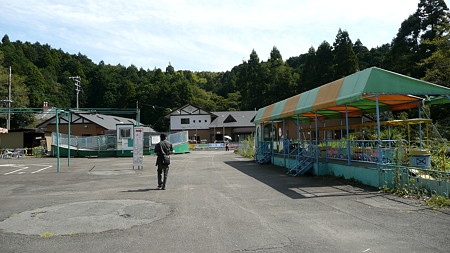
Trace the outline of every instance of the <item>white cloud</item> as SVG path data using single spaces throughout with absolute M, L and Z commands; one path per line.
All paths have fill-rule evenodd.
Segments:
M 131 65 L 147 68 L 159 67 L 164 69 L 170 61 L 176 69 L 225 71 L 247 59 L 252 49 L 256 50 L 262 60 L 266 60 L 273 46 L 277 46 L 285 59 L 307 52 L 310 46 L 317 47 L 324 39 L 332 44 L 339 28 L 346 29 L 354 42 L 359 37 L 365 46 L 374 47 L 390 42 L 395 35 L 402 21 L 416 10 L 418 0 L 380 0 L 376 1 L 346 0 L 337 1 L 331 0 L 270 0 L 222 1 L 216 0 L 186 1 L 182 0 L 98 1 L 81 0 L 77 1 L 37 0 L 30 1 L 20 0 L 10 1 L 0 0 L 0 28 L 0 32 L 7 33 L 12 40 L 37 41 L 74 53 L 81 52 L 97 62 L 104 59 L 105 63 Z

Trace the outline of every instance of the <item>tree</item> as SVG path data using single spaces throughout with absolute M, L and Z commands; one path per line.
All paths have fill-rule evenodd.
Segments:
M 370 56 L 368 60 L 368 66 L 370 67 L 374 67 L 386 68 L 383 63 L 385 58 L 389 51 L 391 47 L 392 46 L 388 43 L 381 45 L 375 48 L 370 49 L 369 54 Z
M 316 52 L 315 56 L 316 68 L 316 85 L 320 85 L 333 81 L 334 79 L 333 56 L 332 47 L 327 41 L 323 41 L 319 46 Z
M 423 60 L 421 66 L 427 66 L 426 74 L 425 75 L 424 80 L 448 87 L 450 88 L 450 22 L 443 22 L 438 26 L 436 28 L 436 35 L 433 40 L 424 42 L 425 43 L 434 45 L 437 49 L 431 56 Z
M 274 46 L 270 54 L 269 63 L 270 61 L 271 65 L 279 66 L 283 64 L 284 63 L 280 52 L 277 48 L 278 47 Z
M 302 71 L 301 87 L 298 89 L 302 92 L 312 89 L 318 86 L 317 64 L 316 52 L 314 48 L 315 47 L 310 47 L 306 56 L 305 62 Z
M 169 74 L 169 75 L 174 73 L 175 72 L 174 68 L 170 63 L 169 61 L 169 64 L 166 68 L 166 73 Z
M 130 108 L 135 106 L 137 100 L 136 93 L 136 85 L 132 82 L 129 80 L 128 79 L 125 83 L 125 84 L 122 89 L 122 96 L 120 102 L 121 100 L 121 107 L 126 108 Z
M 267 88 L 264 82 L 263 73 L 263 69 L 258 56 L 255 50 L 251 50 L 250 59 L 242 64 L 242 69 L 239 71 L 238 76 L 237 83 L 242 96 L 242 105 L 244 110 L 251 110 L 255 108 L 260 108 L 263 104 L 264 97 L 267 92 Z
M 295 81 L 292 74 L 292 69 L 289 65 L 285 64 L 282 58 L 280 51 L 274 46 L 270 54 L 269 62 L 262 64 L 267 66 L 263 67 L 263 71 L 265 71 L 264 76 L 266 80 L 265 82 L 267 85 L 267 93 L 264 97 L 264 105 L 270 104 L 289 97 L 296 93 Z
M 333 45 L 335 50 L 333 51 L 334 57 L 334 61 L 335 79 L 341 78 L 356 72 L 359 68 L 358 64 L 358 60 L 353 50 L 353 45 L 350 39 L 347 31 L 339 29 L 336 39 Z
M 355 53 L 358 59 L 358 64 L 360 69 L 363 70 L 367 68 L 372 67 L 370 64 L 371 55 L 369 49 L 363 45 L 359 38 L 357 39 L 353 46 L 353 50 Z
M 24 77 L 17 74 L 13 73 L 11 77 L 11 98 L 12 102 L 11 107 L 18 108 L 24 108 L 29 107 L 29 95 L 28 90 L 24 82 Z M 12 114 L 11 117 L 11 128 L 28 127 L 33 126 L 34 118 L 32 114 Z M 0 80 L 3 84 L 3 82 L 8 83 L 9 77 L 9 69 L 2 67 L 3 59 L 3 54 L 0 50 Z M 8 85 L 0 85 L 0 99 L 3 100 L 3 99 L 7 100 L 9 95 L 9 89 Z M 6 127 L 6 116 L 2 115 L 2 117 L 0 120 L 2 127 Z M 0 107 L 5 107 L 8 105 L 0 103 Z
M 436 49 L 434 45 L 421 42 L 425 40 L 432 41 L 436 36 L 436 32 L 434 28 L 440 23 L 448 19 L 448 8 L 443 0 L 419 0 L 418 8 L 414 14 L 409 16 L 402 24 L 396 36 L 392 42 L 392 47 L 386 58 L 384 65 L 390 70 L 417 78 L 422 78 L 425 74 L 425 66 L 417 64 L 424 59 L 428 58 Z
M 8 35 L 5 34 L 2 39 L 2 43 L 3 45 L 7 45 L 10 44 L 10 40 Z

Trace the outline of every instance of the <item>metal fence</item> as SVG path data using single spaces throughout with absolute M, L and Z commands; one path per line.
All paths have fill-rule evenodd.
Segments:
M 112 135 L 92 136 L 70 136 L 70 143 L 69 140 L 69 135 L 60 133 L 59 136 L 59 146 L 63 148 L 67 148 L 70 144 L 71 149 L 82 150 L 97 150 L 101 151 L 110 150 L 115 150 L 117 145 L 117 137 Z M 184 143 L 188 142 L 188 131 L 180 132 L 168 135 L 168 139 L 171 143 L 175 145 Z M 153 135 L 144 136 L 144 150 L 150 150 L 159 140 L 159 134 Z M 54 131 L 52 134 L 52 145 L 55 146 L 57 145 L 57 136 Z M 152 143 L 152 136 L 157 138 L 155 139 L 156 143 Z
M 380 159 L 382 164 L 389 164 L 404 165 L 408 163 L 407 150 L 407 142 L 403 140 L 319 140 L 316 145 L 316 141 L 303 141 L 282 139 L 284 140 L 269 142 L 259 142 L 258 149 L 258 154 L 263 154 L 270 153 L 278 155 L 284 155 L 293 156 L 298 155 L 301 153 L 308 157 L 316 157 L 316 153 L 318 150 L 318 157 L 320 158 L 340 160 L 345 160 L 370 163 L 379 163 Z
M 75 136 L 71 135 L 69 143 L 69 136 L 66 134 L 59 134 L 59 146 L 65 148 L 66 148 L 70 145 L 71 148 L 79 150 L 115 150 L 117 143 L 117 138 L 114 136 Z M 57 135 L 53 131 L 52 136 L 52 145 L 57 145 Z
M 184 131 L 182 132 L 174 133 L 169 135 L 168 137 L 168 141 L 175 145 L 188 142 L 189 138 L 188 133 L 188 131 Z
M 391 165 L 386 165 L 381 168 L 381 187 L 386 187 L 402 191 L 403 193 L 408 194 L 430 195 L 439 194 L 449 198 L 450 182 L 450 172 L 441 171 L 425 169 L 414 167 Z
M 382 187 L 387 187 L 400 190 L 406 193 L 431 194 L 440 194 L 449 198 L 450 178 L 450 172 L 434 170 L 422 167 L 414 167 L 410 163 L 410 157 L 408 154 L 408 142 L 404 140 L 327 140 L 314 141 L 282 140 L 271 142 L 259 142 L 257 151 L 258 155 L 270 154 L 274 156 L 282 157 L 299 161 L 306 158 L 314 160 L 318 158 L 322 161 L 330 161 L 334 160 L 349 161 L 349 165 L 355 162 L 373 164 L 371 168 L 377 168 L 379 172 L 379 183 L 375 186 Z M 356 179 L 362 172 L 352 170 L 345 174 Z
M 359 162 L 375 163 L 388 164 L 404 165 L 408 163 L 407 148 L 407 142 L 403 140 L 342 140 L 338 141 L 334 140 L 329 141 L 325 140 L 323 141 L 319 141 L 319 157 L 321 158 L 356 161 Z
M 117 144 L 117 136 L 104 136 L 106 135 L 100 136 L 76 136 L 70 135 L 70 148 L 78 150 L 92 150 L 99 151 L 116 150 Z M 67 134 L 59 134 L 59 146 L 66 149 L 69 145 L 69 139 Z M 151 149 L 151 136 L 144 136 L 144 151 Z M 52 132 L 52 145 L 56 146 L 57 144 L 56 133 Z

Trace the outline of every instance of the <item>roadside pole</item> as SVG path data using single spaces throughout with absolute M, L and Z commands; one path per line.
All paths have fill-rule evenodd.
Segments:
M 55 109 L 56 123 L 56 144 L 57 162 L 57 172 L 60 172 L 60 158 L 59 141 L 59 114 L 58 109 Z

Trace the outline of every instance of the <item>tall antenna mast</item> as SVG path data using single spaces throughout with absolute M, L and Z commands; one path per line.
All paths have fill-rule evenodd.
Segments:
M 76 76 L 72 77 L 68 77 L 74 81 L 76 93 L 76 108 L 79 109 L 79 93 L 81 90 L 81 86 L 80 81 L 81 83 L 81 77 L 79 76 Z

